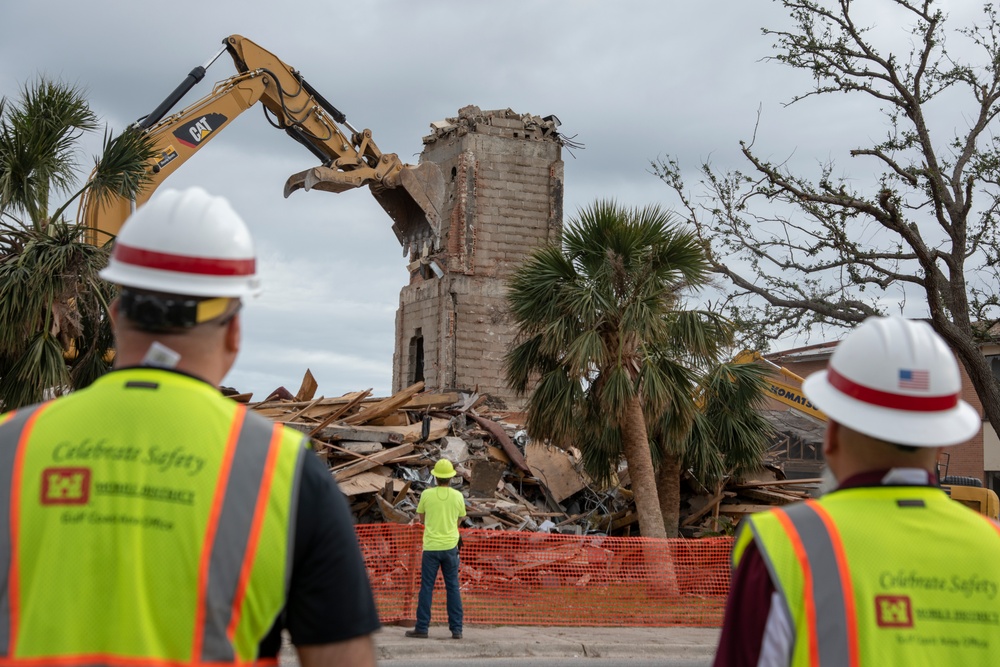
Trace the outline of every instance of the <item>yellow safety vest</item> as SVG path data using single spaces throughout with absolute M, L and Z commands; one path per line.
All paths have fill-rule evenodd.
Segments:
M 1000 526 L 950 499 L 939 489 L 931 487 L 882 486 L 839 490 L 818 501 L 806 501 L 754 515 L 743 522 L 732 552 L 735 568 L 751 540 L 757 543 L 795 632 L 791 665 L 821 667 L 904 665 L 995 666 L 1000 655 Z
M 458 519 L 466 514 L 465 501 L 463 495 L 456 489 L 450 487 L 437 485 L 426 489 L 421 493 L 416 511 L 424 516 L 423 549 L 427 551 L 444 551 L 454 549 L 458 544 L 460 533 L 458 527 Z
M 307 452 L 301 435 L 255 415 L 199 380 L 160 369 L 128 369 L 107 374 L 90 387 L 63 398 L 17 411 L 0 423 L 0 664 L 151 665 L 251 663 L 285 603 L 300 470 Z

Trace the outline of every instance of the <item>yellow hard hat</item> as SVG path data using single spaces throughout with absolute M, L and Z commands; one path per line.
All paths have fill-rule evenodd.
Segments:
M 454 477 L 456 474 L 454 467 L 450 460 L 443 458 L 437 461 L 432 471 L 432 476 L 442 479 L 448 479 Z

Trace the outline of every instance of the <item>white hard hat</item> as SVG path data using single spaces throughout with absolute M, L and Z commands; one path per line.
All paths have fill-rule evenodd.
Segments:
M 893 443 L 924 447 L 955 445 L 967 441 L 981 429 L 981 418 L 975 409 L 960 398 L 962 383 L 959 368 L 954 356 L 942 338 L 925 322 L 908 320 L 898 317 L 873 317 L 866 320 L 837 346 L 826 370 L 811 375 L 803 382 L 803 390 L 809 400 L 835 421 L 864 434 Z
M 115 241 L 109 264 L 99 275 L 106 280 L 129 288 L 197 297 L 234 297 L 256 296 L 261 290 L 252 238 L 244 222 L 225 198 L 211 195 L 198 186 L 182 190 L 169 189 L 161 192 L 140 208 L 126 221 Z

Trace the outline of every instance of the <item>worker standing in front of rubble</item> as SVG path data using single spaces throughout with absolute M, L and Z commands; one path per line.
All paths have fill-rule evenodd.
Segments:
M 375 666 L 372 633 L 379 628 L 379 620 L 347 504 L 322 463 L 307 447 L 302 434 L 264 419 L 220 394 L 218 386 L 235 361 L 241 342 L 241 300 L 260 291 L 253 243 L 246 225 L 226 200 L 195 188 L 163 191 L 131 216 L 117 237 L 104 278 L 122 287 L 109 309 L 116 341 L 115 369 L 81 391 L 0 417 L 0 654 L 5 664 L 172 665 L 241 665 L 278 659 L 283 629 L 289 631 L 302 667 Z
M 939 447 L 960 444 L 978 433 L 982 424 L 978 411 L 960 399 L 962 384 L 958 364 L 942 338 L 927 323 L 891 317 L 868 319 L 837 345 L 826 370 L 807 377 L 803 392 L 829 419 L 824 440 L 824 459 L 840 486 L 820 499 L 780 507 L 743 519 L 733 550 L 734 572 L 715 666 L 802 665 L 960 665 L 964 667 L 996 665 L 1000 647 L 1000 525 L 948 498 L 935 479 Z
M 422 518 L 424 524 L 420 590 L 418 595 L 417 618 L 415 628 L 404 633 L 406 637 L 427 638 L 430 624 L 433 591 L 439 568 L 443 576 L 446 592 L 446 604 L 449 628 L 453 639 L 461 639 L 463 630 L 463 611 L 459 581 L 459 554 L 460 540 L 459 525 L 466 514 L 465 499 L 459 491 L 449 486 L 456 472 L 450 460 L 442 458 L 436 462 L 432 472 L 437 484 L 423 491 L 418 502 L 416 523 Z

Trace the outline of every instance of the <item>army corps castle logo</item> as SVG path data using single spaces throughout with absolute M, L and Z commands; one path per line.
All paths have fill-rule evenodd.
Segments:
M 877 596 L 875 600 L 877 623 L 879 627 L 890 627 L 894 628 L 913 627 L 913 616 L 910 598 L 906 596 Z
M 41 504 L 46 505 L 78 505 L 85 504 L 89 501 L 91 474 L 90 468 L 48 468 L 42 471 Z

